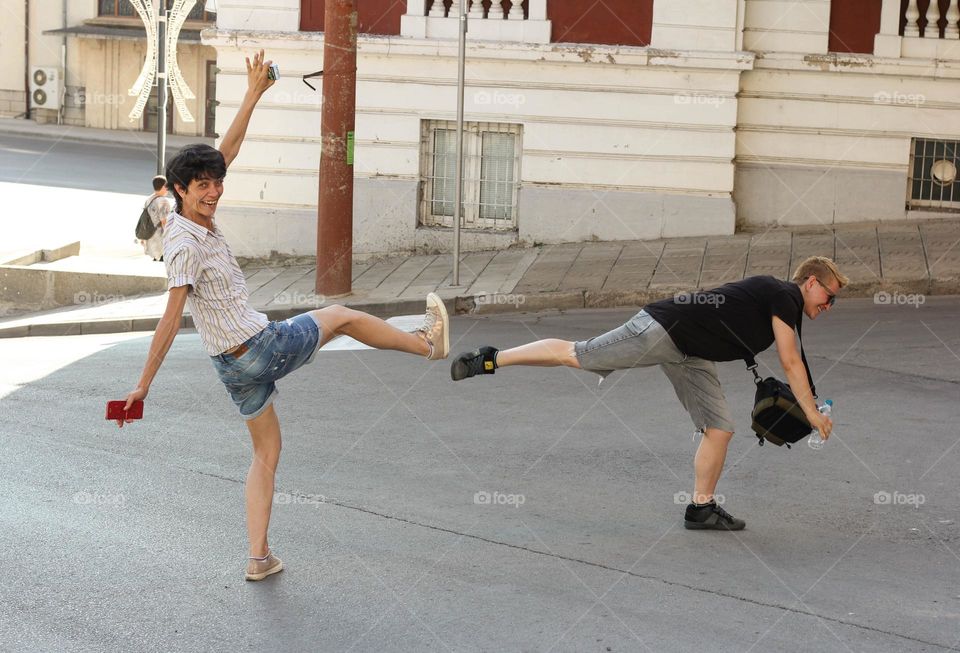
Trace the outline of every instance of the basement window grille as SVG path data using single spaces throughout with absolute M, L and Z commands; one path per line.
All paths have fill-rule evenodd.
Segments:
M 521 125 L 476 122 L 464 124 L 463 228 L 511 230 L 516 228 L 521 154 Z M 421 157 L 422 194 L 420 205 L 420 221 L 423 225 L 452 227 L 455 203 L 456 159 L 456 122 L 427 120 L 422 122 Z
M 960 180 L 957 175 L 960 168 L 960 141 L 914 138 L 911 143 L 910 172 L 907 193 L 907 208 L 940 211 L 960 212 Z

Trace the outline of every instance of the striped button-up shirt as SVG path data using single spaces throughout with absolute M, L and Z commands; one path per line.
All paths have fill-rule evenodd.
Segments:
M 244 276 L 221 231 L 215 226 L 212 232 L 174 211 L 168 218 L 164 241 L 164 258 L 168 279 L 168 289 L 189 285 L 187 302 L 205 349 L 211 355 L 216 355 L 234 348 L 263 330 L 268 325 L 268 317 L 248 306 L 249 295 Z

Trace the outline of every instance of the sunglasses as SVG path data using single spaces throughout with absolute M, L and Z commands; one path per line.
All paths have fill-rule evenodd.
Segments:
M 831 307 L 835 304 L 836 300 L 836 294 L 832 293 L 824 283 L 818 278 L 814 277 L 817 282 L 824 290 L 828 297 L 827 305 Z

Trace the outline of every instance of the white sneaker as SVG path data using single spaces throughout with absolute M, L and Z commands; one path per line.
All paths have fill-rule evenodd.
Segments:
M 429 293 L 426 298 L 426 309 L 423 324 L 417 328 L 416 332 L 422 333 L 431 349 L 428 359 L 433 360 L 445 359 L 449 352 L 449 318 L 444 304 L 441 298 L 435 293 Z
M 277 573 L 283 570 L 283 562 L 276 556 L 268 550 L 268 554 L 262 558 L 249 558 L 245 575 L 246 581 L 258 581 L 263 579 L 270 575 Z

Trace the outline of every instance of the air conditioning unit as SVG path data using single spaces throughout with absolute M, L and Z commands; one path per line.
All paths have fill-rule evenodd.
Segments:
M 37 109 L 60 110 L 61 100 L 63 85 L 62 75 L 59 69 L 55 67 L 47 67 L 37 66 L 31 68 L 30 85 L 31 107 Z

